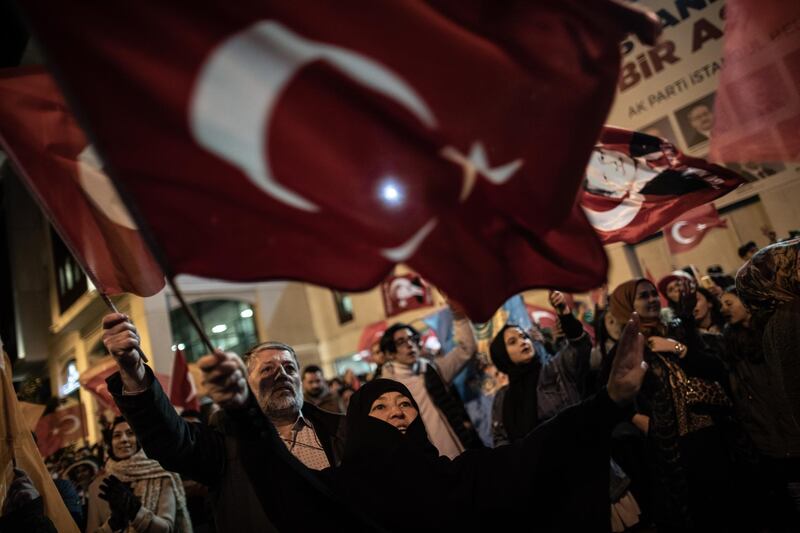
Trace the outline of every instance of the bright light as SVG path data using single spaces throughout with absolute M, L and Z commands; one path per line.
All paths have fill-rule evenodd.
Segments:
M 253 314 L 254 314 L 252 309 L 245 309 L 240 312 L 240 316 L 243 318 L 249 318 L 253 316 Z
M 214 326 L 211 328 L 212 333 L 221 333 L 227 330 L 227 325 L 223 324 L 219 324 Z
M 390 206 L 397 206 L 403 203 L 404 197 L 402 187 L 397 182 L 392 179 L 387 179 L 379 186 L 379 195 L 384 203 Z
M 180 342 L 177 346 L 178 349 L 180 350 L 184 350 L 185 348 L 185 344 L 181 343 Z
M 172 345 L 171 348 L 172 351 L 176 351 L 177 350 L 177 346 L 176 345 Z

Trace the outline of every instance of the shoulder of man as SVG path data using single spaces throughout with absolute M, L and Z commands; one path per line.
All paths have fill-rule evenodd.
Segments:
M 340 425 L 344 423 L 345 415 L 339 414 L 324 410 L 310 403 L 304 402 L 301 411 L 304 417 L 308 419 L 317 431 L 322 430 L 332 434 L 336 433 Z

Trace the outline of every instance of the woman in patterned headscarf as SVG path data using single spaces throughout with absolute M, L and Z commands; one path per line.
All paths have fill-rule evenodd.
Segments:
M 793 239 L 771 245 L 757 252 L 737 273 L 736 284 L 739 295 L 752 313 L 754 326 L 763 330 L 762 343 L 763 355 L 775 377 L 774 381 L 777 386 L 783 385 L 783 391 L 788 402 L 789 412 L 782 419 L 793 427 L 792 436 L 800 433 L 800 239 Z M 795 438 L 795 444 L 785 451 L 779 471 L 792 498 L 796 517 L 800 514 L 800 443 Z M 784 436 L 789 432 L 782 432 Z
M 676 304 L 679 318 L 668 324 L 661 322 L 659 294 L 652 282 L 641 278 L 628 281 L 618 286 L 611 295 L 608 312 L 604 320 L 606 328 L 612 331 L 635 311 L 641 317 L 642 331 L 647 339 L 645 358 L 650 367 L 637 400 L 637 414 L 632 421 L 647 436 L 646 455 L 653 470 L 651 482 L 653 514 L 659 531 L 730 531 L 739 515 L 729 511 L 733 501 L 731 494 L 731 465 L 728 458 L 725 430 L 731 417 L 731 402 L 724 388 L 727 378 L 722 362 L 707 355 L 705 346 L 697 333 L 692 312 L 696 303 L 689 298 Z M 606 364 L 613 359 L 614 347 L 608 353 Z
M 763 343 L 764 355 L 767 359 L 776 363 L 782 374 L 783 384 L 791 405 L 795 422 L 800 423 L 800 358 L 797 353 L 800 342 L 800 259 L 800 238 L 771 245 L 759 251 L 738 272 L 736 281 L 738 293 L 753 315 L 757 327 L 763 327 Z

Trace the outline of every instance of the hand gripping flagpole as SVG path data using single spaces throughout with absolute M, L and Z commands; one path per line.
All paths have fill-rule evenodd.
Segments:
M 119 310 L 118 310 L 113 302 L 110 298 L 105 292 L 98 290 L 98 292 L 105 303 L 113 313 L 119 314 Z M 149 362 L 149 360 L 142 350 L 141 347 L 137 347 L 135 350 L 139 355 L 143 362 L 145 363 Z

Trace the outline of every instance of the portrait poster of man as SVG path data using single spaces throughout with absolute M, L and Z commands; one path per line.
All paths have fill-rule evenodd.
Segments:
M 639 128 L 639 131 L 646 134 L 664 138 L 674 145 L 677 145 L 677 139 L 673 128 L 668 116 L 663 116 L 657 120 L 643 127 Z
M 715 93 L 711 93 L 675 111 L 675 115 L 686 146 L 690 151 L 709 142 L 714 120 L 714 101 Z

